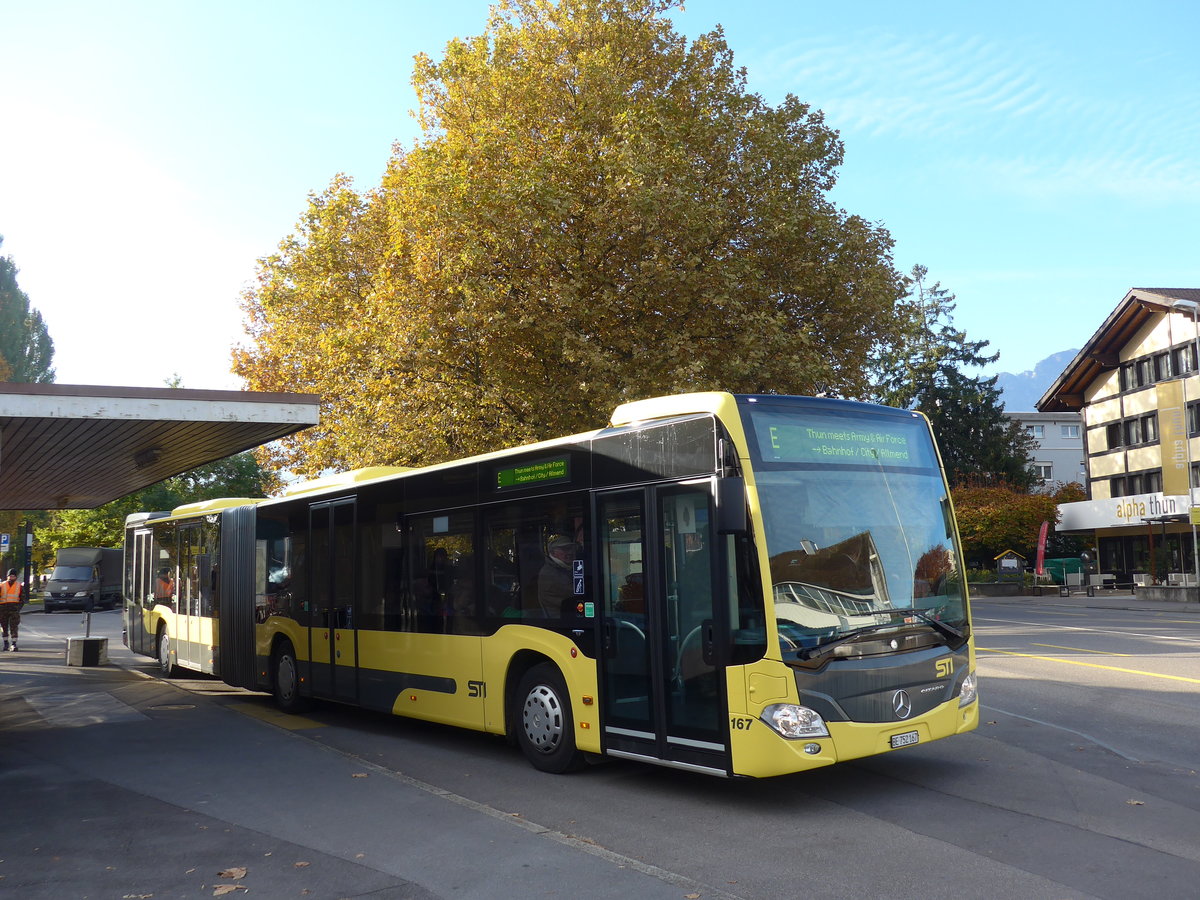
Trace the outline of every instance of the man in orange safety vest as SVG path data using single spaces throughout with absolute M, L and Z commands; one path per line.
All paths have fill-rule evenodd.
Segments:
M 3 636 L 3 651 L 18 651 L 17 643 L 20 619 L 20 610 L 25 601 L 23 585 L 17 580 L 17 573 L 16 569 L 10 569 L 4 582 L 0 584 L 0 630 Z

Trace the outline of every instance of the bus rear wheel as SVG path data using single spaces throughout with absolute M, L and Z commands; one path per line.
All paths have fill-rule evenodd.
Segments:
M 175 672 L 175 667 L 172 663 L 171 658 L 171 644 L 167 630 L 164 628 L 158 633 L 158 661 L 161 673 L 166 677 L 171 677 Z
M 526 672 L 519 683 L 516 698 L 520 705 L 516 712 L 514 725 L 520 747 L 533 766 L 542 771 L 558 774 L 578 769 L 584 764 L 583 755 L 576 749 L 573 719 L 568 692 L 562 676 L 553 664 L 543 662 Z
M 301 695 L 299 667 L 295 651 L 290 641 L 285 640 L 278 644 L 273 655 L 272 668 L 272 676 L 273 694 L 277 705 L 282 710 L 289 713 L 298 713 L 308 708 L 308 698 Z

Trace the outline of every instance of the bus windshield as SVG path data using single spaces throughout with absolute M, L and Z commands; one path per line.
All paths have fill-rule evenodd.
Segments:
M 946 488 L 926 423 L 918 416 L 858 407 L 843 402 L 802 404 L 765 398 L 745 406 L 767 545 L 776 617 L 784 648 L 797 648 L 802 654 L 856 635 L 879 635 L 892 629 L 923 628 L 951 643 L 965 638 L 967 608 Z

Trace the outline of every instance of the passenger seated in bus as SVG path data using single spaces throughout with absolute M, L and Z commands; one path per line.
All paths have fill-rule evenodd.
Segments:
M 576 544 L 569 538 L 563 535 L 554 535 L 548 542 L 546 559 L 539 573 L 537 594 L 538 604 L 543 615 L 548 618 L 561 618 L 565 602 L 574 601 L 572 567 L 576 552 Z

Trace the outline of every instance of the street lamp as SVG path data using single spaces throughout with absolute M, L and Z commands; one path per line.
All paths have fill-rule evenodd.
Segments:
M 1194 505 L 1193 498 L 1191 465 L 1191 439 L 1189 418 L 1186 414 L 1187 405 L 1185 380 L 1184 396 L 1185 416 L 1185 446 L 1187 450 L 1188 468 L 1188 503 L 1192 534 L 1194 568 L 1196 572 L 1197 585 L 1200 585 L 1200 553 L 1198 549 L 1197 526 L 1192 516 L 1191 509 Z M 1194 328 L 1194 346 L 1196 354 L 1196 365 L 1200 368 L 1200 303 L 1186 299 L 1174 299 L 1171 304 L 1171 310 L 1189 314 L 1193 320 Z

